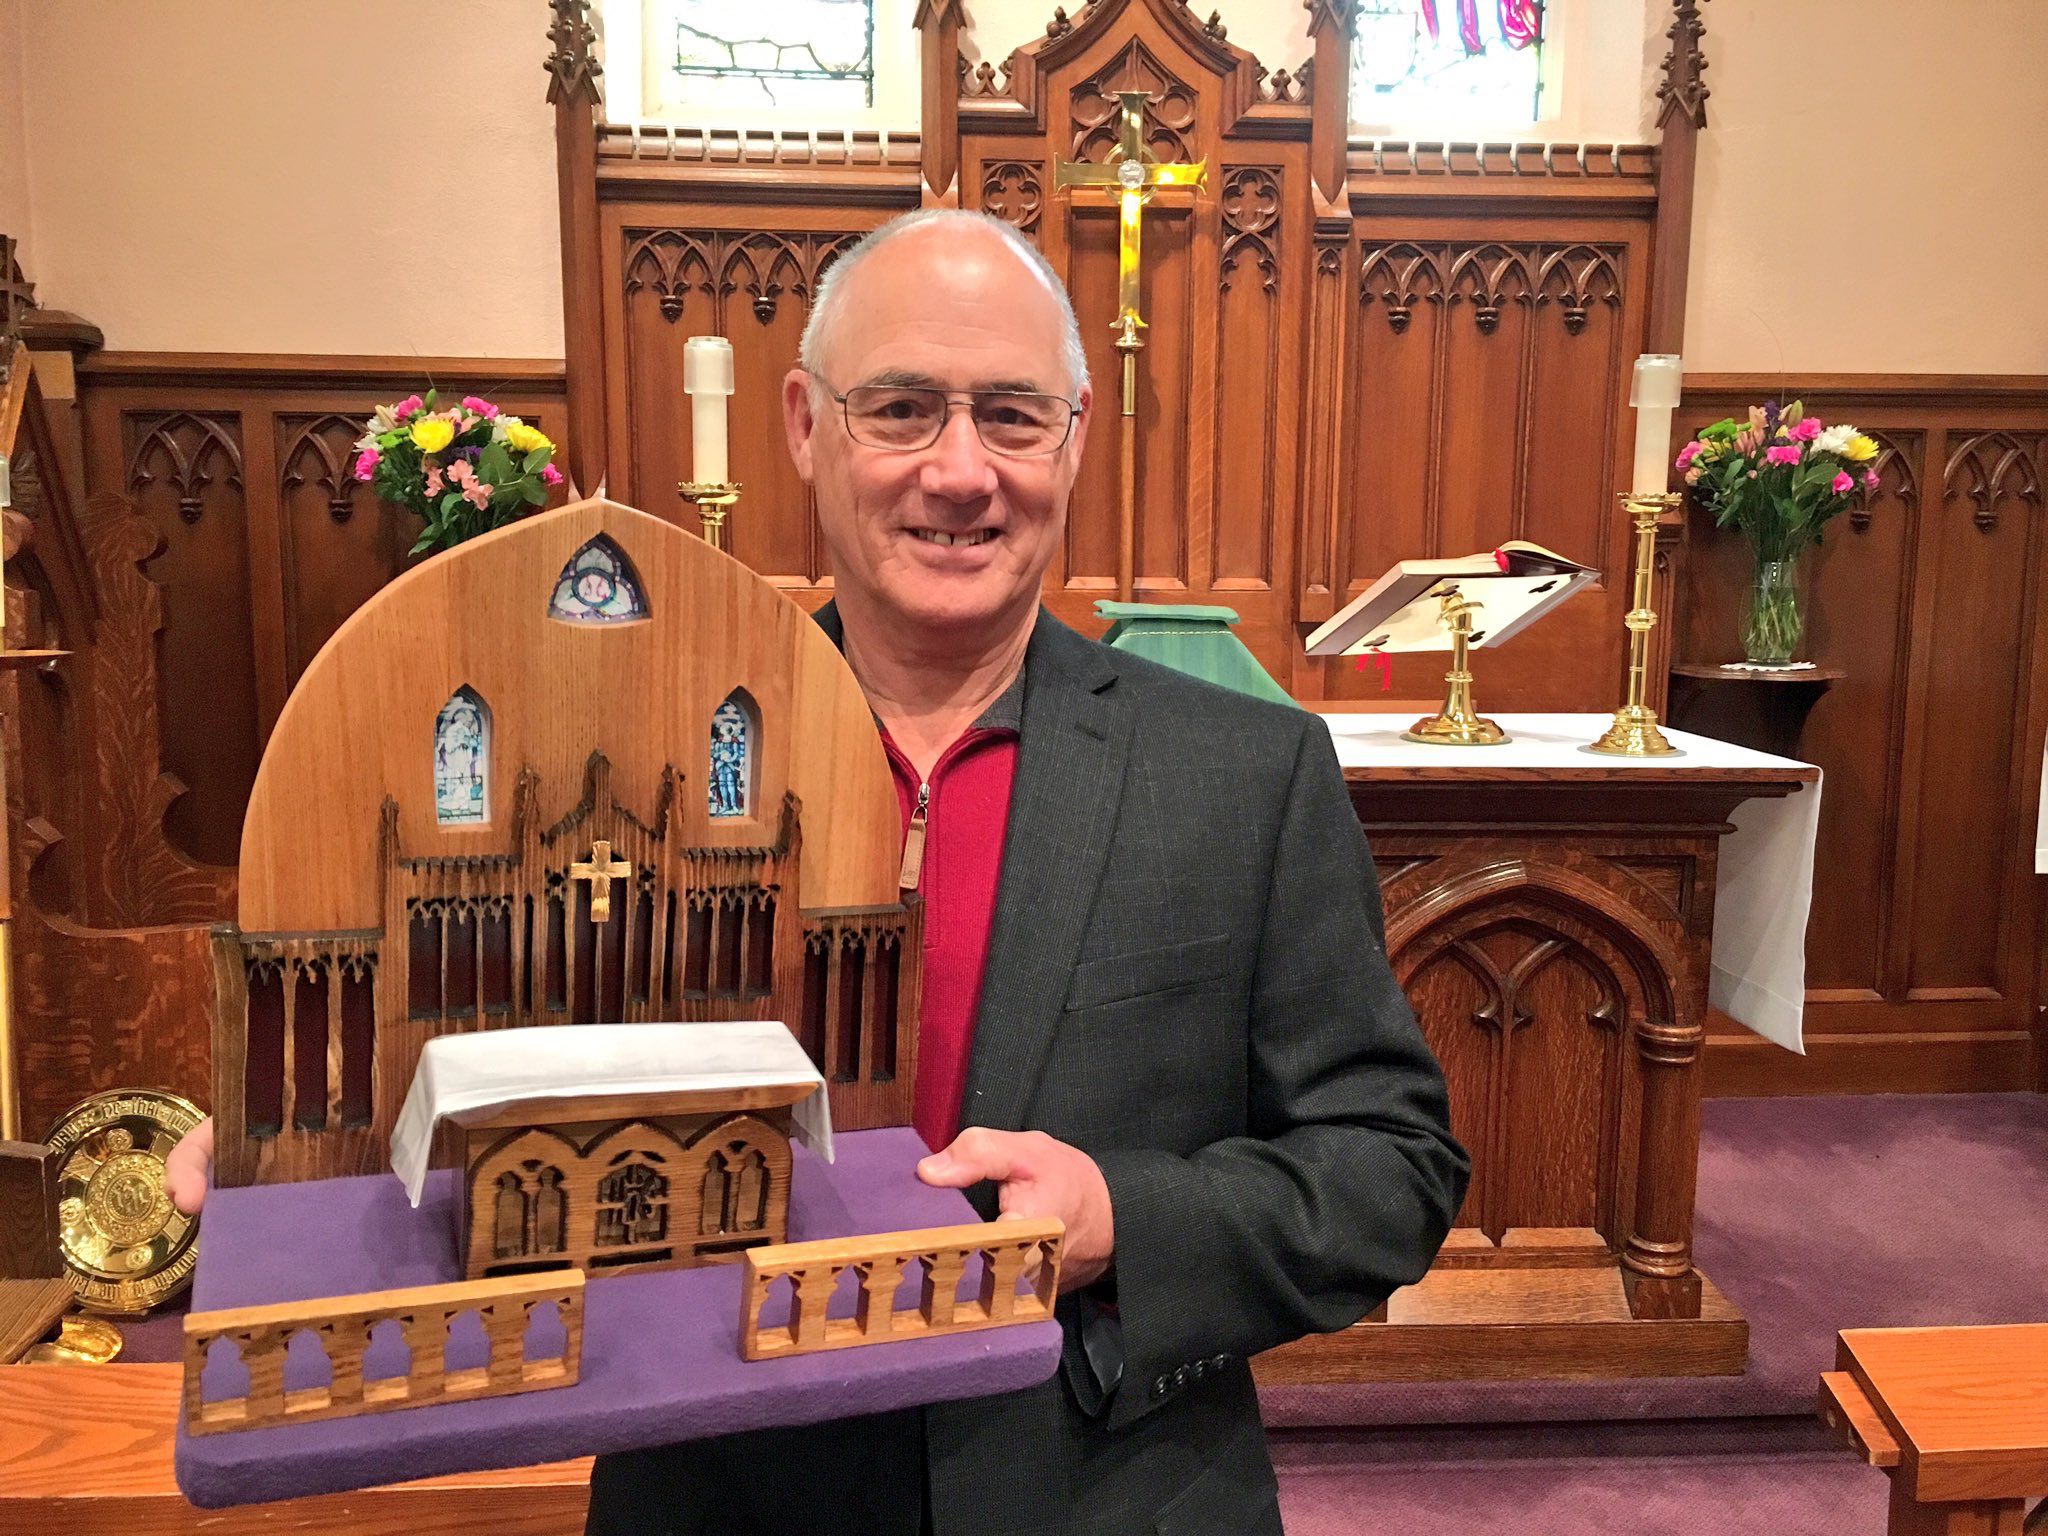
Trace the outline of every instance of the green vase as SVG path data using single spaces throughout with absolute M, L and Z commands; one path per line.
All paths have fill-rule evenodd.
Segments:
M 1774 560 L 1757 559 L 1745 612 L 1741 637 L 1746 659 L 1753 664 L 1783 666 L 1793 661 L 1801 639 L 1803 624 L 1799 586 L 1799 564 L 1796 559 Z

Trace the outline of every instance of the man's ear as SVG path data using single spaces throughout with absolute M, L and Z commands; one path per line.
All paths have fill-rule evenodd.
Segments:
M 783 416 L 788 452 L 802 480 L 808 485 L 813 480 L 812 437 L 819 424 L 811 376 L 803 368 L 792 368 L 784 377 L 782 394 Z
M 1087 432 L 1092 416 L 1093 393 L 1092 381 L 1084 379 L 1078 397 L 1077 409 L 1068 447 L 1073 463 L 1078 466 L 1084 451 Z

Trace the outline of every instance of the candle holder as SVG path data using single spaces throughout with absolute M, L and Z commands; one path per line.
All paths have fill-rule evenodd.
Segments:
M 740 482 L 685 482 L 679 482 L 679 494 L 698 508 L 704 541 L 714 548 L 725 550 L 725 523 L 729 509 L 738 501 L 742 486 Z
M 1657 621 L 1651 606 L 1655 535 L 1661 514 L 1680 505 L 1681 494 L 1668 492 L 1625 492 L 1620 499 L 1632 517 L 1636 540 L 1633 605 L 1624 622 L 1630 633 L 1630 661 L 1627 699 L 1601 738 L 1580 750 L 1607 755 L 1631 757 L 1662 757 L 1683 755 L 1682 751 L 1670 745 L 1658 727 L 1656 714 L 1647 705 L 1648 634 Z

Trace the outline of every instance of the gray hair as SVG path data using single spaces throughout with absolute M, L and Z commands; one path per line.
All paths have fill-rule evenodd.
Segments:
M 925 208 L 899 214 L 865 235 L 826 268 L 800 340 L 799 359 L 801 366 L 816 376 L 823 344 L 841 305 L 845 280 L 857 266 L 889 240 L 921 226 L 941 224 L 961 228 L 976 228 L 995 233 L 1041 277 L 1058 302 L 1061 319 L 1061 352 L 1069 377 L 1069 386 L 1077 397 L 1088 378 L 1087 365 L 1076 316 L 1066 287 L 1047 258 L 1012 225 L 983 211 L 949 208 Z

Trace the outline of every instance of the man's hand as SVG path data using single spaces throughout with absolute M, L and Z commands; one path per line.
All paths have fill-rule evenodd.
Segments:
M 1063 1292 L 1082 1288 L 1099 1278 L 1110 1266 L 1114 1249 L 1114 1222 L 1109 1192 L 1099 1167 L 1087 1154 L 1042 1132 L 1008 1132 L 970 1126 L 943 1149 L 918 1163 L 919 1178 L 936 1187 L 964 1188 L 987 1179 L 999 1185 L 1000 1210 L 1004 1215 L 1057 1218 L 1065 1223 L 1060 1288 Z
M 207 1194 L 214 1148 L 214 1127 L 210 1116 L 203 1119 L 175 1145 L 165 1159 L 165 1188 L 174 1206 L 182 1213 L 192 1215 L 200 1211 Z

